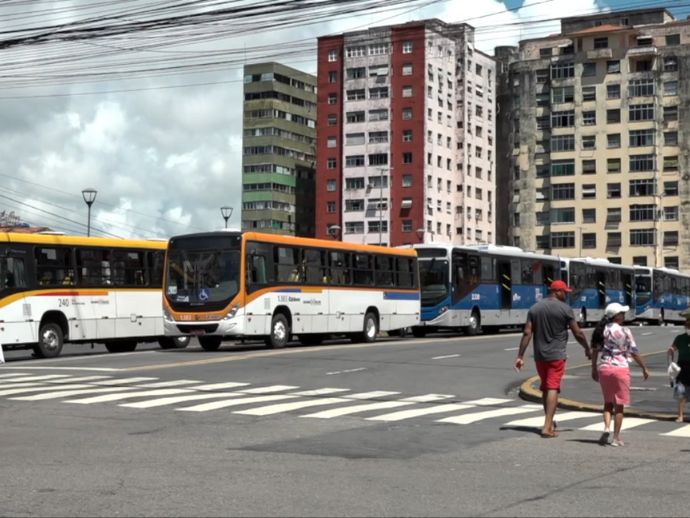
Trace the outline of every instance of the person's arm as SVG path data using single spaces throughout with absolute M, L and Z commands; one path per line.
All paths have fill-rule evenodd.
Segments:
M 573 335 L 578 342 L 584 348 L 585 354 L 588 359 L 591 359 L 592 353 L 587 340 L 586 336 L 578 324 L 574 319 L 571 319 L 569 323 L 569 327 Z
M 597 361 L 599 353 L 598 347 L 591 347 L 591 376 L 593 380 L 598 382 L 599 380 L 597 365 Z
M 521 339 L 517 356 L 514 363 L 514 367 L 516 371 L 520 371 L 524 364 L 524 354 L 530 342 L 533 333 L 532 324 L 531 320 L 528 319 L 523 329 L 523 333 Z
M 674 361 L 674 354 L 677 350 L 675 338 L 674 341 L 667 351 L 667 363 L 669 364 Z
M 649 373 L 642 357 L 639 353 L 631 353 L 631 356 L 640 367 L 642 370 L 644 380 L 647 380 L 649 376 Z

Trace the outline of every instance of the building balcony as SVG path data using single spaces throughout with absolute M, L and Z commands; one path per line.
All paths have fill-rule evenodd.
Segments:
M 626 57 L 629 58 L 642 57 L 649 56 L 653 56 L 657 55 L 658 51 L 656 46 L 644 46 L 638 47 L 629 48 L 626 53 Z
M 586 59 L 590 60 L 607 59 L 612 59 L 612 48 L 602 48 L 600 49 L 595 49 L 586 51 Z

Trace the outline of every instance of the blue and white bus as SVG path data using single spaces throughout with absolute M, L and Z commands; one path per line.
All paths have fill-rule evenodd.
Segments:
M 634 270 L 635 274 L 636 311 L 635 319 L 652 324 L 662 324 L 666 322 L 674 322 L 681 323 L 685 321 L 685 317 L 680 315 L 690 307 L 690 276 L 673 269 L 635 266 Z
M 548 287 L 552 281 L 559 278 L 560 261 L 557 257 L 527 252 L 515 247 L 490 245 L 460 246 L 430 244 L 426 245 L 414 245 L 418 255 L 422 304 L 420 325 L 413 328 L 414 336 L 424 336 L 426 332 L 440 328 L 463 329 L 467 334 L 474 335 L 481 331 L 507 326 L 524 324 L 529 308 L 547 294 Z
M 569 259 L 561 258 L 561 277 L 573 290 L 569 295 L 569 302 L 574 311 L 579 324 L 583 326 L 596 323 L 603 317 L 606 305 L 612 302 L 616 302 L 631 307 L 626 316 L 627 322 L 635 319 L 635 296 L 634 283 L 635 273 L 633 267 L 610 262 L 606 259 L 584 258 L 573 258 Z

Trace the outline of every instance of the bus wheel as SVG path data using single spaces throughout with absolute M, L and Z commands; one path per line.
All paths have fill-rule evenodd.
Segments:
M 116 353 L 131 352 L 135 350 L 137 346 L 137 341 L 118 341 L 116 342 L 105 342 L 105 346 L 109 353 Z
M 472 311 L 470 318 L 468 326 L 466 328 L 466 333 L 471 336 L 477 335 L 481 329 L 480 320 L 480 316 L 476 309 Z
M 209 351 L 214 351 L 218 350 L 221 344 L 222 340 L 222 336 L 200 336 L 198 339 L 201 346 L 204 350 Z
M 363 331 L 359 338 L 361 342 L 370 343 L 374 342 L 378 334 L 378 320 L 376 316 L 373 312 L 367 312 L 364 319 L 363 326 Z
M 324 338 L 323 335 L 317 334 L 306 334 L 304 335 L 300 335 L 299 339 L 301 344 L 306 346 L 310 346 L 319 345 L 322 343 Z
M 266 339 L 266 344 L 272 348 L 282 348 L 286 346 L 289 340 L 290 334 L 289 324 L 286 317 L 281 313 L 276 313 L 273 317 L 271 324 L 271 334 Z
M 190 336 L 178 336 L 176 337 L 159 337 L 158 342 L 162 349 L 180 349 L 185 348 L 189 345 L 191 338 Z
M 56 322 L 46 322 L 40 327 L 38 344 L 33 347 L 35 355 L 42 358 L 50 358 L 59 356 L 64 344 L 64 338 L 62 328 Z
M 413 327 L 412 329 L 412 333 L 414 337 L 421 338 L 425 337 L 427 333 L 427 329 L 423 327 Z

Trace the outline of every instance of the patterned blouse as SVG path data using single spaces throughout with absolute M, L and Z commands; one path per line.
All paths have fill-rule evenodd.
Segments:
M 605 366 L 618 367 L 628 367 L 628 359 L 631 354 L 640 352 L 629 328 L 621 326 L 618 323 L 610 322 L 606 326 L 603 332 L 604 342 L 598 361 L 599 367 Z

